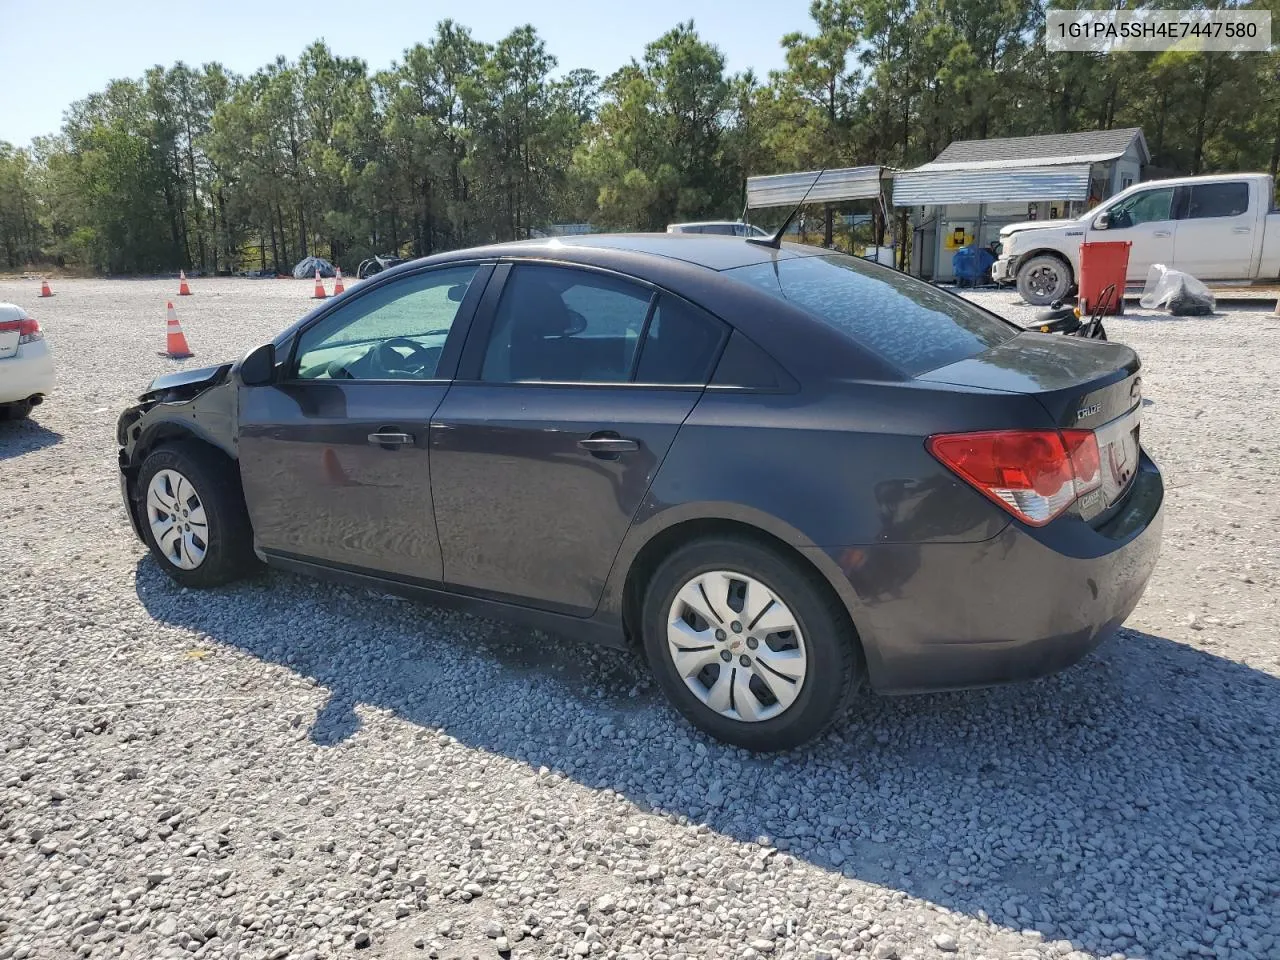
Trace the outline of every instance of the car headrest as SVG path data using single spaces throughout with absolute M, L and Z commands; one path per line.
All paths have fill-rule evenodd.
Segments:
M 557 291 L 545 282 L 535 280 L 521 285 L 514 334 L 527 337 L 548 337 L 563 336 L 572 331 L 575 325 L 575 318 Z

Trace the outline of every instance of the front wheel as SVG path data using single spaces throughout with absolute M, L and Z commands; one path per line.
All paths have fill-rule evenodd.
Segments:
M 240 490 L 239 477 L 231 461 L 220 453 L 194 440 L 158 448 L 145 459 L 138 474 L 138 509 L 145 540 L 157 562 L 172 579 L 185 586 L 200 588 L 219 585 L 255 573 L 261 566 L 253 551 L 252 530 Z
M 1067 263 L 1058 257 L 1050 255 L 1041 255 L 1030 258 L 1018 269 L 1016 280 L 1017 291 L 1024 301 L 1033 306 L 1045 306 L 1065 297 L 1070 289 L 1072 280 L 1070 268 Z
M 856 635 L 842 604 L 815 580 L 815 574 L 752 539 L 709 538 L 689 543 L 669 556 L 656 571 L 647 589 L 642 615 L 645 654 L 658 683 L 675 706 L 693 724 L 718 739 L 755 751 L 786 750 L 818 737 L 846 708 L 853 692 L 858 665 Z

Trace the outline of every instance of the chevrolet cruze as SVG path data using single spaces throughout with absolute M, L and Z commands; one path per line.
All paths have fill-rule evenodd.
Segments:
M 1125 345 L 1030 333 L 951 294 L 882 266 L 817 248 L 732 237 L 673 235 L 593 236 L 462 250 L 393 267 L 326 303 L 236 363 L 161 376 L 118 421 L 120 482 L 130 518 L 162 569 L 192 588 L 224 583 L 267 565 L 408 595 L 614 645 L 640 647 L 667 697 L 691 722 L 718 738 L 758 751 L 793 747 L 818 735 L 863 688 L 892 693 L 960 688 L 1037 677 L 1071 665 L 1114 631 L 1138 603 L 1159 554 L 1162 477 L 1140 446 L 1140 359 Z

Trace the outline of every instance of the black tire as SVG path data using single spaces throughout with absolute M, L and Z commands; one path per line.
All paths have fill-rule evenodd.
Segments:
M 197 440 L 173 442 L 159 447 L 148 455 L 140 468 L 134 493 L 144 538 L 159 566 L 176 582 L 186 587 L 203 588 L 216 586 L 249 576 L 259 571 L 262 565 L 254 553 L 252 528 L 244 502 L 238 472 L 233 462 L 220 452 Z M 204 508 L 208 524 L 208 543 L 203 561 L 192 569 L 182 569 L 156 543 L 147 514 L 147 490 L 156 474 L 165 469 L 176 471 L 189 481 Z
M 1049 254 L 1041 254 L 1031 258 L 1019 267 L 1015 280 L 1017 291 L 1025 302 L 1034 306 L 1047 306 L 1057 300 L 1063 299 L 1068 293 L 1073 283 L 1072 271 L 1068 263 L 1060 257 Z M 1037 290 L 1032 281 L 1033 274 L 1041 275 L 1041 284 L 1052 276 L 1053 284 L 1049 289 Z
M 821 735 L 848 707 L 856 688 L 860 667 L 857 635 L 841 602 L 817 580 L 817 574 L 753 539 L 728 536 L 700 539 L 678 548 L 659 565 L 648 584 L 642 608 L 642 633 L 644 650 L 652 672 L 669 700 L 692 724 L 719 740 L 754 751 L 765 752 L 794 748 Z M 750 722 L 723 716 L 702 702 L 687 686 L 669 655 L 666 623 L 678 591 L 696 575 L 713 570 L 740 572 L 765 584 L 794 613 L 805 641 L 808 664 L 800 692 L 790 707 L 771 719 Z
M 30 414 L 33 408 L 34 404 L 28 399 L 2 405 L 0 405 L 0 419 L 12 421 L 16 421 L 26 419 Z

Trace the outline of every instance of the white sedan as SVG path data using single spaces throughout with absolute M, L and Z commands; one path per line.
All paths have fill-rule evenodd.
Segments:
M 22 308 L 10 303 L 0 303 L 0 419 L 21 419 L 52 390 L 55 380 L 52 354 L 37 321 L 29 316 Z

